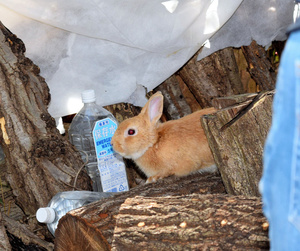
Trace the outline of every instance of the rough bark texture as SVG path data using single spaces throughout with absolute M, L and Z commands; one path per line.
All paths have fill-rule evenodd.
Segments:
M 271 63 L 267 56 L 265 48 L 259 45 L 254 41 L 253 40 L 250 46 L 245 46 L 244 47 L 243 45 L 242 50 L 248 63 L 248 70 L 251 76 L 254 80 L 259 86 L 261 91 L 264 91 L 271 90 L 275 89 L 276 75 L 276 71 L 274 67 Z
M 211 149 L 216 163 L 222 176 L 226 190 L 229 194 L 251 196 L 260 196 L 258 189 L 258 184 L 262 174 L 262 158 L 264 143 L 271 124 L 272 104 L 273 96 L 271 95 L 261 99 L 243 116 L 237 120 L 234 124 L 223 130 L 220 128 L 225 124 L 230 121 L 243 106 L 235 106 L 224 109 L 212 115 L 202 117 L 202 123 Z
M 179 75 L 191 91 L 202 108 L 212 106 L 211 102 L 214 97 L 227 96 L 244 93 L 244 91 L 234 53 L 233 48 L 226 48 L 211 55 L 199 61 L 196 61 L 197 55 L 196 55 L 190 60 L 187 63 L 182 69 L 178 71 Z
M 71 250 L 66 248 L 65 243 L 69 243 L 70 246 L 76 248 L 78 238 L 82 241 L 92 242 L 92 241 L 88 235 L 75 235 L 75 233 L 85 233 L 90 232 L 94 234 L 98 234 L 97 240 L 101 240 L 102 235 L 108 243 L 111 244 L 115 225 L 116 217 L 118 215 L 120 206 L 128 198 L 132 198 L 136 196 L 161 197 L 179 195 L 183 196 L 193 193 L 203 194 L 212 193 L 224 193 L 225 191 L 219 174 L 197 174 L 199 173 L 182 178 L 170 177 L 159 181 L 155 183 L 138 186 L 125 193 L 115 195 L 114 197 L 104 199 L 68 213 L 60 221 L 58 227 L 55 233 L 56 236 L 55 243 L 56 250 Z M 93 251 L 97 249 L 89 249 Z
M 18 203 L 26 214 L 35 214 L 36 210 L 41 206 L 46 206 L 53 195 L 60 191 L 69 190 L 72 186 L 77 172 L 81 166 L 82 162 L 78 154 L 68 141 L 64 140 L 56 128 L 55 121 L 47 111 L 47 106 L 50 100 L 50 95 L 47 85 L 44 80 L 39 74 L 39 68 L 24 56 L 25 48 L 22 42 L 12 34 L 0 23 L 0 120 L 1 128 L 0 132 L 1 144 L 6 156 L 7 178 Z M 90 189 L 90 180 L 84 171 L 78 178 L 77 186 L 83 189 Z
M 201 109 L 201 107 L 195 98 L 181 78 L 178 74 L 174 74 L 155 89 L 155 91 L 161 91 L 164 97 L 164 109 L 163 113 L 166 120 L 178 119 L 191 113 L 197 110 Z
M 243 94 L 225 97 L 216 98 L 212 100 L 212 103 L 215 108 L 220 110 L 226 108 L 233 106 L 241 105 L 245 105 L 245 106 L 251 102 L 258 94 L 256 93 L 249 93 L 251 94 L 245 93 L 247 94 Z
M 120 104 L 116 104 L 103 107 L 108 110 L 112 113 L 119 123 L 126 119 L 130 118 L 139 114 L 142 108 L 134 106 L 128 103 L 118 103 Z
M 6 226 L 7 230 L 12 236 L 12 238 L 19 239 L 18 242 L 17 246 L 20 246 L 20 250 L 45 250 L 49 251 L 53 250 L 54 246 L 53 243 L 50 243 L 44 240 L 40 239 L 41 238 L 28 229 L 26 225 L 12 219 L 5 215 L 3 216 L 4 220 L 4 225 Z M 22 246 L 25 248 L 21 249 L 21 247 Z
M 112 246 L 112 250 L 203 250 L 269 250 L 269 245 L 267 232 L 263 224 L 266 224 L 266 220 L 262 213 L 260 198 L 254 197 L 249 198 L 224 195 L 194 195 L 174 196 L 159 198 L 151 198 L 137 197 L 127 199 L 120 209 L 117 219 Z
M 4 227 L 2 215 L 1 210 L 0 212 L 0 250 L 4 250 L 9 251 L 11 250 L 11 246 L 10 244 L 7 236 L 5 227 Z

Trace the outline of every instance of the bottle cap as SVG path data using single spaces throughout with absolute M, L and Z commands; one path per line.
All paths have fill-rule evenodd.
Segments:
M 36 218 L 38 222 L 45 223 L 52 223 L 55 219 L 56 214 L 55 213 L 54 209 L 50 207 L 47 207 L 43 208 L 39 208 L 36 213 Z
M 93 90 L 86 90 L 81 93 L 82 101 L 84 103 L 88 103 L 95 102 L 96 100 L 95 91 Z

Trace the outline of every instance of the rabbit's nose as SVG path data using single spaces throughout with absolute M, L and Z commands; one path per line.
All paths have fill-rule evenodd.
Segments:
M 113 148 L 115 148 L 113 147 L 117 145 L 115 141 L 113 140 L 112 139 L 110 143 Z

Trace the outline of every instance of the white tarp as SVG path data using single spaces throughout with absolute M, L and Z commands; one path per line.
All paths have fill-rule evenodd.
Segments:
M 285 39 L 284 32 L 288 24 L 292 23 L 293 0 L 245 1 L 241 4 L 242 0 L 172 0 L 166 1 L 150 0 L 48 0 L 0 0 L 0 21 L 14 33 L 23 40 L 27 49 L 26 56 L 32 59 L 41 69 L 41 74 L 49 85 L 52 98 L 49 111 L 54 118 L 77 112 L 81 105 L 80 93 L 86 89 L 95 89 L 97 96 L 97 103 L 104 105 L 122 102 L 128 102 L 138 105 L 144 105 L 145 99 L 145 86 L 149 92 L 175 72 L 196 53 L 206 40 L 205 48 L 198 58 L 200 58 L 226 46 L 238 46 L 250 44 L 251 40 L 255 39 L 265 46 L 275 39 Z

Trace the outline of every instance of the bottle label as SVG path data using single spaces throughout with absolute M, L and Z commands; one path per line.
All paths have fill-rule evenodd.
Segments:
M 113 135 L 117 128 L 117 124 L 109 118 L 105 118 L 96 122 L 93 131 L 93 135 L 98 163 L 98 167 L 100 174 L 103 192 L 115 192 L 128 191 L 129 189 L 126 173 L 125 165 L 121 156 L 118 155 L 113 149 L 111 144 L 111 140 Z

